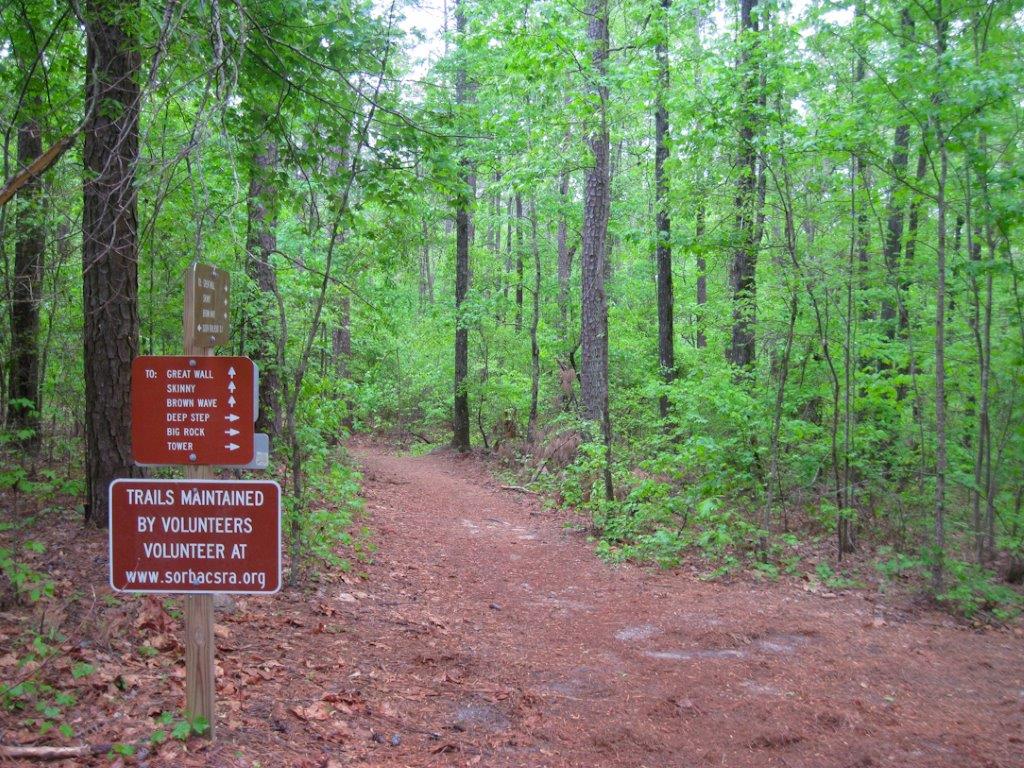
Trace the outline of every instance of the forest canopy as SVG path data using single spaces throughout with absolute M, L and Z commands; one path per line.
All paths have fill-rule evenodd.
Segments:
M 104 526 L 110 480 L 140 474 L 130 455 L 128 389 L 135 355 L 181 353 L 182 274 L 196 260 L 232 273 L 231 354 L 252 356 L 260 367 L 260 430 L 271 435 L 274 470 L 287 486 L 290 542 L 316 548 L 332 517 L 311 501 L 335 494 L 354 505 L 355 484 L 334 457 L 350 432 L 379 432 L 495 453 L 552 500 L 588 513 L 603 557 L 676 564 L 691 553 L 710 560 L 713 574 L 748 566 L 772 577 L 787 569 L 806 543 L 838 562 L 856 552 L 876 552 L 884 568 L 926 574 L 934 591 L 968 612 L 1012 601 L 993 580 L 1024 578 L 1024 262 L 1022 240 L 1024 2 L 1016 0 L 653 0 L 649 2 L 452 0 L 434 13 L 439 41 L 420 62 L 412 6 L 401 2 L 102 0 L 9 0 L 0 6 L 3 155 L 0 231 L 6 325 L 0 336 L 0 408 L 4 429 L 4 481 L 13 489 L 58 466 L 82 498 L 86 520 Z

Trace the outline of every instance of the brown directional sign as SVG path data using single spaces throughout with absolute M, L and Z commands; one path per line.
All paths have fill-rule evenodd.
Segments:
M 206 347 L 221 346 L 229 342 L 229 298 L 230 278 L 228 272 L 208 264 L 194 263 L 189 266 L 185 279 L 191 284 L 194 298 L 191 321 L 197 346 Z
M 199 593 L 209 592 L 246 593 L 273 593 L 280 589 L 280 487 L 273 481 L 149 480 L 128 479 L 111 482 L 109 500 L 110 584 L 117 591 Z
M 140 356 L 133 361 L 131 393 L 131 421 L 134 462 L 144 465 L 246 465 L 254 459 L 255 381 L 255 363 L 245 357 L 161 356 Z

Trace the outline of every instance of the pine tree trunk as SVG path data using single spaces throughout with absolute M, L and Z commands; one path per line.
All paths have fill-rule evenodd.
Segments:
M 935 366 L 936 451 L 935 460 L 934 564 L 932 577 L 934 590 L 940 593 L 943 583 L 945 530 L 945 494 L 947 463 L 945 372 L 946 255 L 946 189 L 948 169 L 948 150 L 941 117 L 943 102 L 942 92 L 943 60 L 946 50 L 945 32 L 946 22 L 943 13 L 942 0 L 935 1 L 936 58 L 937 92 L 932 102 L 933 113 L 932 123 L 939 154 L 939 175 L 936 193 L 937 225 L 936 267 Z
M 663 378 L 667 385 L 673 381 L 676 374 L 674 358 L 674 335 L 671 230 L 671 221 L 668 206 L 669 182 L 664 168 L 669 154 L 669 122 L 666 101 L 670 85 L 670 77 L 667 48 L 668 26 L 667 14 L 672 0 L 661 0 L 661 7 L 664 14 L 662 36 L 656 46 L 655 54 L 658 68 L 658 90 L 655 117 L 655 211 L 658 326 L 659 361 Z M 667 417 L 669 410 L 669 400 L 665 393 L 659 399 L 659 412 L 663 419 Z
M 89 0 L 85 3 L 87 71 L 83 201 L 83 281 L 86 467 L 88 493 L 85 514 L 87 522 L 104 527 L 108 521 L 108 485 L 114 478 L 138 475 L 132 460 L 130 433 L 130 368 L 138 348 L 137 206 L 135 172 L 139 156 L 138 131 L 140 90 L 136 79 L 140 62 L 137 44 L 126 32 L 139 18 L 138 2 L 119 0 Z
M 45 237 L 45 212 L 40 180 L 34 177 L 18 191 L 17 237 L 11 301 L 11 341 L 8 397 L 8 425 L 13 431 L 25 430 L 30 433 L 17 443 L 25 449 L 35 450 L 40 442 L 39 393 L 39 316 Z M 24 168 L 42 154 L 41 128 L 37 120 L 29 118 L 18 127 L 17 153 L 19 165 Z
M 247 353 L 259 367 L 259 414 L 255 429 L 275 436 L 280 433 L 282 424 L 278 343 L 278 329 L 277 282 L 271 256 L 276 249 L 276 234 L 278 203 L 278 192 L 274 177 L 277 170 L 278 156 L 276 144 L 269 142 L 264 153 L 255 156 L 250 171 L 250 181 L 247 200 L 248 218 L 246 271 L 257 290 L 248 297 L 245 305 L 247 340 Z
M 609 134 L 607 119 L 608 88 L 603 79 L 607 71 L 609 40 L 607 0 L 589 0 L 587 10 L 592 76 L 599 81 L 591 86 L 594 112 L 587 139 L 594 163 L 586 172 L 581 263 L 581 401 L 583 417 L 588 421 L 599 423 L 606 448 L 605 488 L 607 499 L 613 499 L 610 470 L 611 429 L 608 408 L 608 336 L 605 276 L 606 245 L 610 203 Z
M 466 379 L 468 375 L 468 331 L 462 311 L 463 304 L 467 300 L 470 278 L 469 254 L 470 234 L 470 168 L 468 158 L 461 159 L 461 183 L 456 202 L 455 336 L 454 349 L 455 362 L 452 448 L 467 452 L 470 448 L 470 430 L 468 394 L 466 390 Z M 464 62 L 460 62 L 456 76 L 455 99 L 458 106 L 465 105 L 467 96 L 467 76 Z M 465 29 L 464 0 L 457 0 L 455 7 L 456 32 L 461 44 Z
M 748 369 L 755 360 L 756 288 L 756 246 L 755 242 L 756 222 L 755 204 L 757 184 L 757 156 L 754 144 L 756 91 L 759 80 L 757 66 L 752 60 L 751 52 L 755 46 L 755 38 L 758 28 L 753 12 L 758 0 L 740 0 L 740 19 L 742 46 L 739 63 L 741 75 L 739 146 L 738 166 L 739 170 L 735 199 L 736 219 L 736 240 L 730 270 L 730 283 L 733 305 L 732 336 L 727 358 L 733 364 L 741 369 Z

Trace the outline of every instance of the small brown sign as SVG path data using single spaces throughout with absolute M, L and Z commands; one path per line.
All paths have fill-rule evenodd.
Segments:
M 140 356 L 133 361 L 131 388 L 131 427 L 134 461 L 144 465 L 246 465 L 254 459 L 255 383 L 255 365 L 251 359 L 243 357 L 166 356 Z
M 229 342 L 229 301 L 230 277 L 228 272 L 208 264 L 194 263 L 189 266 L 186 275 L 186 281 L 191 286 L 193 299 L 191 320 L 197 346 L 206 347 L 222 346 Z

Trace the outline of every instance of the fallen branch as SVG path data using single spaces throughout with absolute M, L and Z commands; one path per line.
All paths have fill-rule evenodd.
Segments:
M 78 131 L 76 131 L 60 139 L 44 153 L 37 158 L 25 168 L 14 175 L 0 191 L 0 208 L 10 201 L 18 191 L 22 187 L 33 178 L 39 176 L 53 166 L 65 151 L 74 144 Z
M 536 495 L 540 495 L 534 491 L 520 486 L 510 485 L 503 485 L 499 487 L 503 490 L 513 491 L 525 494 Z
M 66 746 L 12 746 L 0 745 L 0 758 L 39 760 L 43 761 L 58 760 L 99 755 L 108 753 L 112 749 L 112 744 L 96 744 L 92 745 Z

